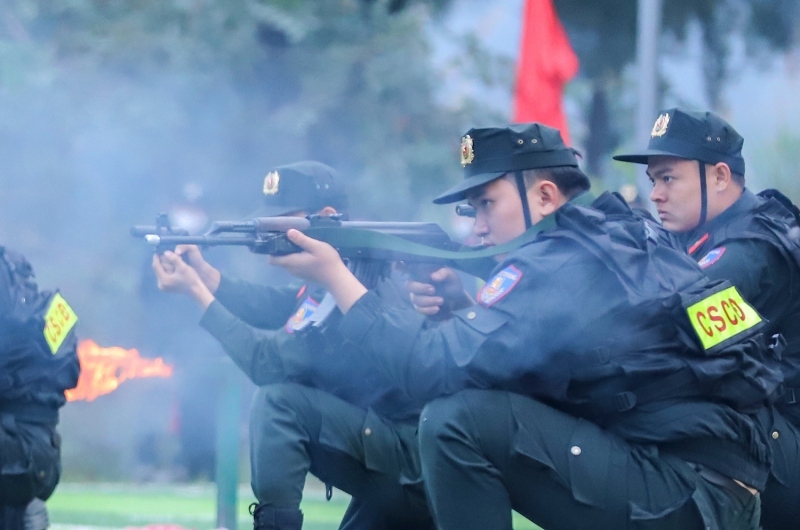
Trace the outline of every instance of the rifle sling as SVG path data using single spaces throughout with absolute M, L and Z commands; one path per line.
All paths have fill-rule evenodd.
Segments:
M 389 252 L 395 255 L 404 255 L 414 261 L 443 261 L 457 269 L 485 278 L 497 264 L 493 258 L 501 254 L 509 253 L 534 240 L 540 232 L 553 228 L 556 224 L 554 215 L 549 215 L 528 229 L 523 234 L 504 244 L 475 250 L 454 251 L 441 249 L 417 243 L 395 236 L 375 231 L 355 228 L 344 230 L 333 227 L 310 227 L 303 232 L 310 237 L 326 242 L 336 248 L 345 257 L 360 257 L 369 258 L 369 249 Z M 575 206 L 589 206 L 595 199 L 590 193 L 584 193 L 570 201 Z

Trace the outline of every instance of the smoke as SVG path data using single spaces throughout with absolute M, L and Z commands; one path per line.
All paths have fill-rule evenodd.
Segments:
M 241 13 L 222 3 L 185 2 L 149 4 L 121 14 L 100 6 L 60 6 L 25 0 L 15 0 L 0 19 L 0 243 L 27 255 L 43 288 L 59 287 L 80 318 L 79 335 L 106 344 L 139 349 L 144 356 L 161 356 L 176 366 L 175 382 L 152 406 L 158 412 L 123 436 L 118 429 L 96 429 L 106 449 L 93 442 L 91 451 L 120 456 L 119 470 L 136 459 L 136 448 L 162 446 L 150 433 L 157 417 L 165 426 L 178 424 L 170 410 L 182 418 L 200 418 L 208 428 L 221 351 L 197 325 L 201 312 L 188 300 L 158 292 L 150 269 L 151 249 L 127 235 L 131 225 L 152 224 L 158 212 L 170 212 L 197 230 L 208 220 L 241 218 L 259 207 L 262 179 L 271 167 L 303 159 L 318 159 L 347 174 L 354 218 L 407 220 L 418 216 L 421 205 L 458 178 L 458 139 L 465 128 L 463 109 L 441 109 L 435 100 L 436 75 L 428 62 L 430 51 L 423 33 L 428 14 L 419 9 L 386 14 L 377 3 L 369 16 L 342 3 L 300 3 L 281 12 L 260 2 L 246 4 L 257 11 Z M 264 259 L 239 249 L 212 249 L 205 256 L 220 269 L 248 279 L 270 280 Z M 90 434 L 91 415 L 66 412 L 62 426 L 66 440 L 80 441 Z M 222 23 L 235 14 L 241 24 L 228 26 Z M 89 405 L 104 408 L 104 397 Z M 126 402 L 109 397 L 116 407 Z M 441 220 L 451 213 L 438 210 Z
M 223 73 L 160 72 L 146 79 L 135 79 L 115 71 L 56 68 L 45 81 L 0 89 L 0 244 L 24 253 L 34 265 L 41 288 L 59 288 L 80 316 L 79 337 L 142 350 L 143 355 L 162 355 L 176 365 L 176 379 L 166 392 L 182 418 L 180 438 L 187 465 L 206 477 L 213 470 L 196 463 L 196 455 L 208 455 L 214 438 L 213 427 L 207 420 L 217 383 L 213 375 L 223 357 L 220 350 L 197 326 L 199 312 L 190 302 L 157 292 L 149 265 L 151 250 L 127 234 L 133 224 L 151 224 L 160 210 L 174 213 L 176 220 L 204 224 L 210 218 L 240 218 L 259 204 L 259 185 L 267 168 L 278 159 L 301 157 L 291 135 L 270 131 L 250 113 L 252 94 L 238 87 Z M 152 434 L 152 420 L 138 433 L 134 422 L 127 436 L 109 432 L 95 424 L 92 448 L 106 443 L 108 454 L 120 453 L 122 462 L 107 469 L 131 469 L 137 447 Z M 213 251 L 208 259 L 246 273 L 264 265 L 264 261 L 240 249 Z M 62 427 L 76 442 L 93 422 L 88 416 L 67 415 Z M 162 428 L 173 421 L 169 411 L 161 411 Z M 139 397 L 156 407 L 164 398 Z M 203 429 L 195 427 L 201 417 Z M 104 407 L 101 399 L 93 407 Z M 192 430 L 196 436 L 181 435 Z

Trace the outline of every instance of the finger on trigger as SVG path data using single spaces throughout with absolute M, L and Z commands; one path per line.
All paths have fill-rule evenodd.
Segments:
M 441 268 L 431 273 L 431 279 L 436 282 L 440 282 L 445 280 L 449 277 L 450 269 L 446 268 Z

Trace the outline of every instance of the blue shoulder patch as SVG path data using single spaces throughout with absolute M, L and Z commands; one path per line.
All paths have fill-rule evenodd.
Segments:
M 307 297 L 294 314 L 290 317 L 285 326 L 286 331 L 291 334 L 303 328 L 308 321 L 312 317 L 319 306 L 319 302 L 310 297 Z
M 726 248 L 723 246 L 711 250 L 702 258 L 698 262 L 699 266 L 704 269 L 708 267 L 713 264 L 720 259 L 725 252 Z
M 513 289 L 522 277 L 522 272 L 514 266 L 508 266 L 493 277 L 483 286 L 478 294 L 478 302 L 485 307 L 489 307 L 501 299 Z

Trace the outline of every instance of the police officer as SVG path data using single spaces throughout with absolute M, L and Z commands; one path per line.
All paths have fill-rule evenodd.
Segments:
M 633 214 L 620 198 L 606 193 L 587 207 L 588 180 L 579 169 L 573 151 L 564 145 L 558 131 L 537 123 L 499 128 L 471 129 L 461 142 L 465 181 L 436 199 L 440 204 L 467 199 L 476 210 L 475 233 L 503 257 L 473 306 L 456 311 L 453 318 L 434 327 L 411 308 L 389 307 L 348 272 L 332 247 L 292 230 L 287 235 L 308 252 L 271 259 L 306 280 L 319 282 L 331 292 L 345 315 L 339 327 L 341 333 L 409 395 L 422 399 L 451 396 L 431 402 L 422 413 L 419 438 L 426 489 L 436 523 L 440 529 L 510 529 L 512 508 L 546 529 L 646 528 L 727 529 L 758 528 L 759 496 L 768 476 L 770 462 L 766 403 L 780 383 L 780 371 L 759 331 L 761 318 L 729 283 L 709 281 L 687 255 L 666 245 L 658 230 Z M 736 307 L 739 319 L 726 321 L 728 334 L 704 334 L 704 322 L 723 305 Z
M 673 107 L 660 113 L 653 128 L 648 148 L 642 152 L 615 156 L 617 160 L 648 165 L 648 174 L 654 186 L 650 198 L 655 204 L 664 227 L 678 234 L 687 251 L 712 279 L 729 279 L 767 321 L 766 335 L 782 334 L 787 343 L 782 359 L 786 390 L 776 404 L 778 413 L 770 436 L 775 458 L 770 479 L 762 496 L 762 523 L 766 529 L 795 529 L 800 518 L 800 350 L 800 238 L 795 207 L 776 190 L 768 190 L 757 195 L 745 188 L 745 164 L 742 154 L 743 139 L 731 125 L 712 112 L 695 112 Z
M 255 327 L 274 330 L 283 327 L 291 315 L 305 304 L 308 309 L 321 301 L 321 292 L 308 292 L 308 286 L 297 282 L 281 287 L 273 287 L 236 279 L 222 273 L 205 260 L 196 245 L 181 245 L 176 248 L 176 253 L 195 269 L 208 289 L 221 304 L 239 318 Z M 260 186 L 263 197 L 262 206 L 251 216 L 305 216 L 311 214 L 326 216 L 339 214 L 346 215 L 348 207 L 348 198 L 341 176 L 335 169 L 316 161 L 302 161 L 277 167 L 268 172 Z
M 52 494 L 60 478 L 60 437 L 56 430 L 59 409 L 66 401 L 64 391 L 77 385 L 79 370 L 74 329 L 77 318 L 67 302 L 58 292 L 39 292 L 32 268 L 24 257 L 0 246 L 0 530 L 42 530 L 48 525 L 42 501 Z
M 299 507 L 306 475 L 310 472 L 327 484 L 346 491 L 353 497 L 340 527 L 344 529 L 386 530 L 407 528 L 424 529 L 433 525 L 422 488 L 415 430 L 422 404 L 409 399 L 363 365 L 350 351 L 354 347 L 323 332 L 311 323 L 325 307 L 323 290 L 305 285 L 281 291 L 234 282 L 197 259 L 199 252 L 186 265 L 176 254 L 166 253 L 161 259 L 155 258 L 153 264 L 161 289 L 189 293 L 205 311 L 200 324 L 220 341 L 228 354 L 259 388 L 255 396 L 250 420 L 252 485 L 258 504 L 253 511 L 255 529 L 300 529 L 303 517 Z M 331 195 L 329 191 L 342 189 L 338 176 L 329 168 L 319 173 L 321 163 L 304 163 L 280 167 L 269 173 L 263 186 L 270 206 L 279 201 L 278 207 L 264 213 L 303 214 L 311 212 L 336 213 L 334 206 L 344 208 L 343 194 Z M 379 284 L 380 296 L 391 305 L 408 304 L 391 280 Z M 335 328 L 336 313 L 324 320 L 326 327 Z M 192 249 L 177 249 L 185 258 Z M 289 305 L 294 313 L 284 310 Z

